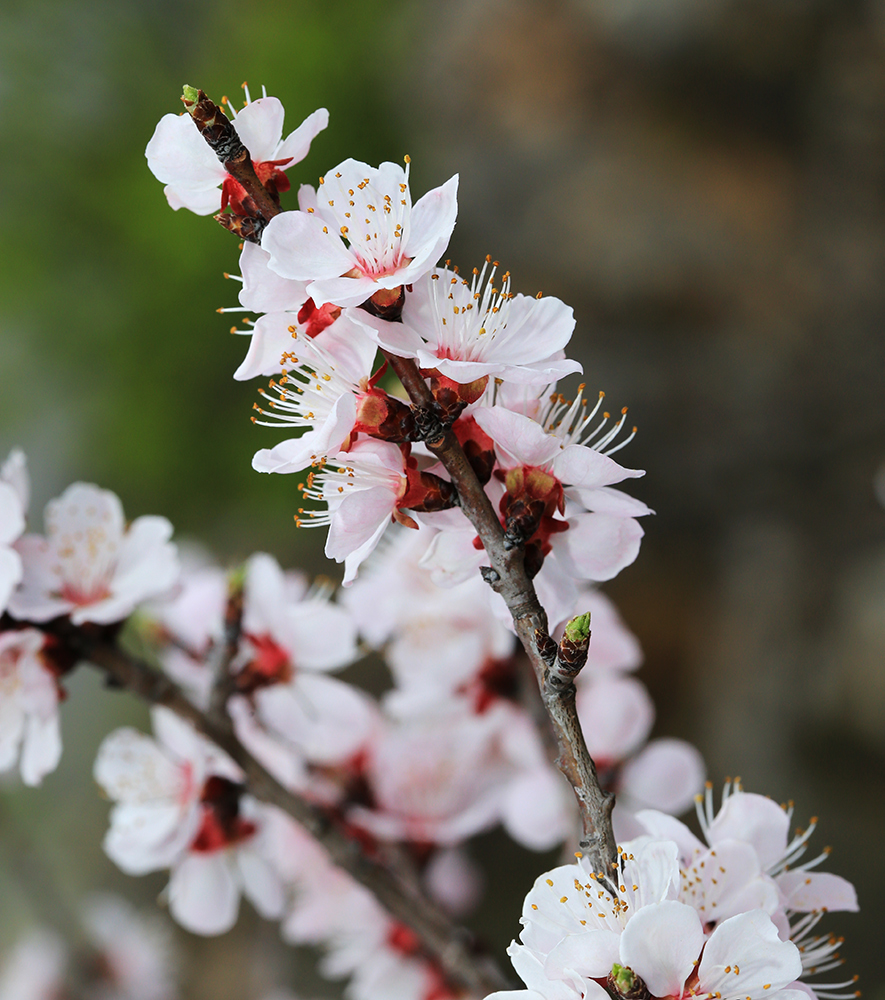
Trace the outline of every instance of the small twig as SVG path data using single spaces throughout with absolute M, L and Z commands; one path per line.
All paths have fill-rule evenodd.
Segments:
M 249 152 L 239 137 L 233 124 L 219 107 L 201 90 L 185 86 L 182 101 L 204 139 L 217 156 L 227 172 L 240 184 L 252 202 L 257 213 L 267 222 L 281 211 L 278 201 L 264 186 L 255 172 Z M 243 231 L 238 235 L 248 235 Z
M 243 608 L 243 596 L 242 581 L 231 582 L 224 618 L 224 643 L 215 670 L 209 701 L 209 715 L 219 717 L 226 716 L 228 699 L 237 691 L 236 678 L 232 672 L 232 665 L 238 653 L 242 630 Z
M 441 969 L 452 988 L 483 996 L 509 986 L 507 980 L 492 959 L 475 954 L 472 935 L 465 929 L 454 924 L 430 901 L 410 878 L 403 879 L 363 852 L 360 843 L 348 836 L 327 812 L 309 803 L 282 785 L 237 739 L 230 718 L 223 712 L 205 713 L 188 700 L 180 689 L 165 676 L 101 637 L 93 638 L 61 621 L 55 629 L 75 653 L 103 671 L 114 686 L 130 691 L 149 703 L 166 707 L 185 719 L 231 757 L 242 769 L 250 793 L 260 800 L 278 807 L 298 822 L 324 845 L 334 862 L 372 892 L 392 916 L 413 930 L 421 942 L 424 954 Z

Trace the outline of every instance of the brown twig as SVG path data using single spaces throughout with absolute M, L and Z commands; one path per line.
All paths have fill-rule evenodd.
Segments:
M 475 529 L 489 558 L 490 566 L 483 569 L 484 578 L 505 601 L 512 616 L 515 628 L 535 672 L 542 698 L 554 731 L 558 748 L 557 765 L 572 786 L 578 802 L 582 824 L 581 849 L 595 872 L 606 876 L 617 863 L 617 847 L 611 823 L 614 795 L 601 789 L 594 763 L 588 752 L 576 711 L 574 680 L 578 670 L 566 677 L 558 660 L 543 656 L 542 649 L 550 642 L 547 618 L 523 564 L 522 546 L 507 548 L 501 523 L 454 433 L 448 428 L 438 440 L 431 440 L 426 443 L 446 469 L 457 490 L 461 507 Z M 413 359 L 397 358 L 395 364 L 391 363 L 416 407 L 428 408 L 432 396 Z
M 508 982 L 493 960 L 475 953 L 472 936 L 468 931 L 450 922 L 410 879 L 403 879 L 365 853 L 361 844 L 347 834 L 326 811 L 306 801 L 282 785 L 237 739 L 230 718 L 223 712 L 204 712 L 188 700 L 172 681 L 145 663 L 131 656 L 103 637 L 93 639 L 80 630 L 63 629 L 65 642 L 81 657 L 102 670 L 113 685 L 132 692 L 149 703 L 166 707 L 193 724 L 195 728 L 228 754 L 242 769 L 249 792 L 260 800 L 280 808 L 299 823 L 322 843 L 334 861 L 374 894 L 392 917 L 410 927 L 418 936 L 425 956 L 437 965 L 453 989 L 480 996 L 508 987 Z

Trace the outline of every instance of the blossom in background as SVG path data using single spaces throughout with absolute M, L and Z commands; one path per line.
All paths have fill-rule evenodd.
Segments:
M 241 186 L 229 175 L 195 126 L 190 115 L 167 114 L 160 121 L 145 151 L 150 171 L 165 185 L 164 192 L 171 207 L 176 210 L 184 207 L 199 215 L 207 215 L 224 209 L 229 203 L 237 212 L 245 193 Z M 314 112 L 282 141 L 284 110 L 278 98 L 265 96 L 252 102 L 246 89 L 247 104 L 239 113 L 229 104 L 228 109 L 238 135 L 249 152 L 259 179 L 274 192 L 288 191 L 289 183 L 284 171 L 307 156 L 312 140 L 328 125 L 328 113 L 324 108 Z
M 22 630 L 0 632 L 0 772 L 9 770 L 19 763 L 22 780 L 28 785 L 36 785 L 57 766 L 62 750 L 58 710 L 59 690 L 56 677 L 42 656 L 45 640 L 43 634 L 35 629 L 27 628 Z
M 306 281 L 308 295 L 317 303 L 330 303 L 339 307 L 358 306 L 380 292 L 389 292 L 391 304 L 398 298 L 400 286 L 410 284 L 432 269 L 448 244 L 455 222 L 457 210 L 457 174 L 440 187 L 433 189 L 412 205 L 409 187 L 409 168 L 385 161 L 377 168 L 349 158 L 330 170 L 320 180 L 319 189 L 302 188 L 298 198 L 303 210 L 284 212 L 272 219 L 262 234 L 261 247 L 270 253 L 270 268 L 283 277 Z
M 21 558 L 13 545 L 25 529 L 25 514 L 28 504 L 28 482 L 24 454 L 18 450 L 13 450 L 0 468 L 0 615 L 5 609 L 10 596 L 22 576 Z
M 15 544 L 25 566 L 21 585 L 9 600 L 9 613 L 25 621 L 42 622 L 67 614 L 76 626 L 88 622 L 107 625 L 127 617 L 139 603 L 166 592 L 174 583 L 179 572 L 176 546 L 169 541 L 173 529 L 166 517 L 142 516 L 126 527 L 122 507 L 116 495 L 90 484 L 74 483 L 60 497 L 47 503 L 45 515 L 47 536 L 25 535 Z
M 392 323 L 376 317 L 369 320 L 379 345 L 397 356 L 415 358 L 422 370 L 434 370 L 462 385 L 493 376 L 513 381 L 547 385 L 569 374 L 583 370 L 578 362 L 561 357 L 576 325 L 572 308 L 551 296 L 534 298 L 510 292 L 510 273 L 501 275 L 499 288 L 493 284 L 498 265 L 488 257 L 481 270 L 475 267 L 469 280 L 448 267 L 436 268 L 414 283 L 403 304 L 402 322 Z
M 22 938 L 8 956 L 0 974 L 0 1000 L 58 1000 L 73 995 L 87 1000 L 171 1000 L 178 995 L 175 983 L 175 960 L 169 928 L 155 915 L 142 915 L 117 895 L 104 894 L 90 897 L 75 913 L 85 933 L 76 951 L 56 934 L 42 928 L 32 931 Z
M 235 924 L 241 891 L 265 918 L 280 916 L 284 900 L 280 880 L 266 856 L 265 826 L 270 810 L 243 793 L 240 768 L 168 710 L 156 708 L 151 712 L 157 741 L 129 728 L 117 729 L 102 742 L 94 768 L 95 779 L 115 803 L 103 848 L 112 860 L 127 874 L 141 874 L 169 867 L 171 871 L 167 893 L 170 912 L 181 925 L 194 933 L 208 935 L 224 933 Z

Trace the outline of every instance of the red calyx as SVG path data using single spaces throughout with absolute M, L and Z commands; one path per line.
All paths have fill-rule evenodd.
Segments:
M 453 425 L 452 429 L 463 449 L 468 460 L 482 486 L 488 483 L 494 469 L 496 459 L 493 439 L 478 425 L 474 416 L 467 416 L 458 418 Z
M 311 338 L 315 337 L 334 322 L 340 316 L 341 308 L 327 302 L 318 308 L 312 298 L 308 298 L 297 313 L 297 321 L 305 327 L 304 333 Z
M 239 815 L 239 802 L 244 788 L 220 776 L 212 776 L 206 781 L 201 796 L 201 805 L 203 812 L 200 829 L 190 847 L 192 851 L 210 853 L 242 841 L 253 835 L 256 829 L 255 824 L 245 820 Z
M 410 440 L 414 432 L 414 416 L 409 405 L 373 385 L 369 389 L 357 402 L 357 416 L 354 431 L 368 434 L 373 437 L 399 444 Z
M 248 695 L 260 688 L 267 687 L 277 683 L 285 683 L 292 679 L 293 669 L 288 652 L 280 646 L 268 635 L 261 636 L 247 635 L 246 637 L 253 648 L 253 658 L 237 675 L 236 682 L 238 690 Z

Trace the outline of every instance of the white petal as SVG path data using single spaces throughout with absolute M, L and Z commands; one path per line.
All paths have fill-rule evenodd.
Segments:
M 409 283 L 434 266 L 448 244 L 457 216 L 457 199 L 458 177 L 457 173 L 444 184 L 428 192 L 414 204 L 411 210 L 409 232 L 404 248 L 405 255 L 413 259 L 408 269 L 408 276 L 402 283 Z
M 748 996 L 755 1000 L 781 989 L 799 977 L 802 967 L 799 951 L 793 943 L 779 939 L 777 928 L 768 916 L 760 910 L 754 910 L 730 918 L 717 926 L 707 943 L 698 969 L 699 990 L 714 993 L 721 992 L 723 1000 Z
M 553 460 L 553 472 L 562 483 L 586 489 L 593 489 L 609 486 L 622 481 L 626 478 L 638 478 L 645 475 L 644 471 L 626 469 L 610 458 L 585 446 L 576 444 L 563 447 Z
M 278 158 L 274 154 L 281 140 L 284 116 L 284 109 L 282 103 L 276 97 L 264 97 L 252 101 L 236 113 L 234 126 L 240 138 L 248 150 L 253 161 L 264 161 Z
M 567 572 L 579 579 L 601 582 L 611 579 L 636 559 L 644 531 L 637 521 L 631 518 L 620 518 L 605 514 L 588 513 L 569 518 L 569 530 L 554 536 L 553 543 L 556 556 Z
M 708 839 L 711 846 L 720 840 L 729 839 L 743 840 L 752 844 L 758 854 L 763 868 L 767 868 L 779 860 L 784 854 L 789 833 L 789 818 L 786 812 L 775 802 L 761 795 L 738 791 L 730 796 L 712 823 Z
M 298 211 L 286 211 L 274 217 L 263 232 L 261 245 L 270 255 L 269 267 L 281 276 L 306 281 L 314 281 L 321 278 L 333 278 L 344 274 L 354 266 L 354 262 L 344 245 L 338 233 L 333 231 L 324 232 L 324 228 L 328 229 L 319 217 Z M 321 302 L 333 300 L 322 298 Z
M 234 878 L 231 868 L 231 860 L 226 850 L 208 854 L 191 852 L 172 870 L 168 891 L 169 908 L 172 915 L 181 926 L 195 934 L 216 935 L 224 933 L 232 928 L 236 921 L 238 911 L 240 890 Z
M 703 758 L 695 747 L 683 741 L 674 739 L 659 739 L 653 741 L 625 766 L 621 776 L 622 789 L 638 807 L 645 806 L 675 814 L 681 813 L 691 806 L 695 795 L 701 791 L 705 775 Z
M 284 890 L 278 875 L 269 863 L 252 845 L 248 844 L 240 848 L 236 853 L 242 881 L 243 892 L 261 916 L 267 919 L 278 919 L 282 916 L 285 902 Z
M 478 424 L 494 441 L 502 456 L 502 460 L 511 464 L 547 467 L 561 451 L 558 439 L 546 433 L 536 421 L 498 405 L 491 407 L 479 407 L 473 414 Z
M 699 917 L 693 908 L 677 901 L 669 900 L 639 909 L 628 922 L 620 939 L 620 963 L 629 968 L 644 980 L 653 997 L 681 996 L 683 986 L 700 954 L 704 941 L 704 932 Z
M 269 267 L 270 254 L 258 245 L 245 241 L 240 259 L 240 268 L 243 279 L 243 284 L 238 296 L 241 305 L 251 311 L 263 313 L 284 312 L 288 311 L 296 313 L 307 300 L 306 286 L 305 282 L 280 276 Z M 293 321 L 296 317 L 290 316 L 289 321 Z
M 804 871 L 787 871 L 776 878 L 777 887 L 783 895 L 787 909 L 803 912 L 818 910 L 857 912 L 858 908 L 856 892 L 853 885 L 845 879 L 832 873 Z
M 290 165 L 300 162 L 307 156 L 311 143 L 318 133 L 327 127 L 329 119 L 329 113 L 325 108 L 321 108 L 309 115 L 280 145 L 273 155 L 274 160 L 288 160 L 280 169 L 287 169 Z

